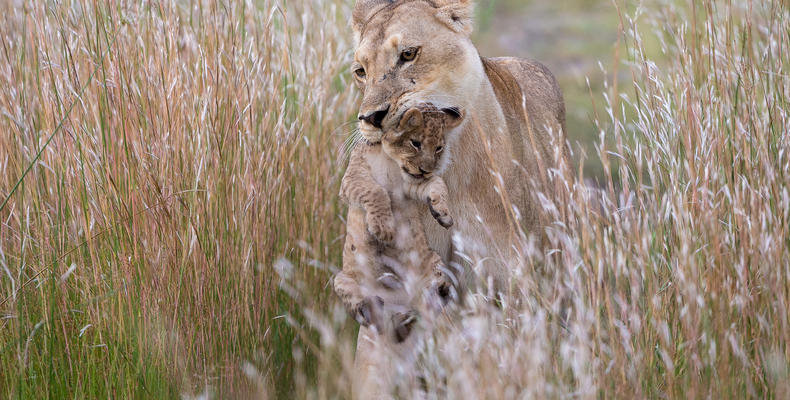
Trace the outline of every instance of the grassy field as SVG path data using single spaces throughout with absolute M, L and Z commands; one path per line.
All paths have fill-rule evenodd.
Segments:
M 0 398 L 348 398 L 356 328 L 334 297 L 328 281 L 340 262 L 345 209 L 336 196 L 345 161 L 344 143 L 353 130 L 359 94 L 348 78 L 353 49 L 348 21 L 351 3 L 315 0 L 22 2 L 0 3 L 0 356 Z M 546 230 L 550 250 L 537 252 L 526 239 L 514 244 L 524 255 L 512 268 L 511 296 L 499 309 L 471 301 L 458 325 L 441 327 L 427 340 L 419 367 L 432 383 L 427 397 L 531 398 L 788 397 L 790 393 L 790 6 L 786 0 L 747 1 L 551 2 L 500 1 L 479 6 L 481 31 L 476 38 L 484 54 L 517 51 L 525 36 L 523 55 L 544 60 L 557 72 L 566 92 L 576 164 L 555 174 L 562 200 L 547 212 L 557 221 Z M 595 176 L 603 191 L 590 191 L 583 181 Z M 540 21 L 518 30 L 520 15 Z

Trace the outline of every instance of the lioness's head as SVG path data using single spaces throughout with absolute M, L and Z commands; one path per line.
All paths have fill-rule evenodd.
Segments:
M 479 56 L 469 37 L 472 30 L 472 0 L 357 0 L 353 15 L 353 24 L 358 43 L 352 70 L 355 81 L 364 94 L 359 114 L 361 133 L 367 141 L 376 143 L 381 140 L 382 132 L 395 127 L 402 118 L 404 112 L 415 105 L 428 102 L 436 104 L 441 108 L 468 108 L 479 88 L 484 75 Z
M 446 132 L 460 125 L 464 116 L 464 112 L 455 108 L 440 108 L 428 103 L 407 110 L 403 115 L 396 129 L 386 131 L 382 138 L 382 148 L 401 168 L 403 172 L 413 179 L 420 180 L 430 178 L 437 169 L 444 152 Z

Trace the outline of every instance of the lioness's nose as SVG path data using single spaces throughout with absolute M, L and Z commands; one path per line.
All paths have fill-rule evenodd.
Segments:
M 359 119 L 367 122 L 377 128 L 382 128 L 382 124 L 383 120 L 386 116 L 389 110 L 389 105 L 384 109 L 369 113 L 369 114 L 365 115 L 359 115 Z

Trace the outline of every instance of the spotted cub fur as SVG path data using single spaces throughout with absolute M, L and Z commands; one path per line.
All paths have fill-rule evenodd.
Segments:
M 443 180 L 435 174 L 443 155 L 445 132 L 459 125 L 464 116 L 456 109 L 440 109 L 428 103 L 407 111 L 396 129 L 385 133 L 380 144 L 360 143 L 352 151 L 350 162 L 341 184 L 340 196 L 349 206 L 345 243 L 343 253 L 343 270 L 336 275 L 333 282 L 335 291 L 349 311 L 361 325 L 373 326 L 380 332 L 391 332 L 398 343 L 406 339 L 416 318 L 416 311 L 423 288 L 434 284 L 441 275 L 444 267 L 440 256 L 429 248 L 418 210 L 427 204 L 438 223 L 448 229 L 453 223 L 447 200 L 447 188 Z

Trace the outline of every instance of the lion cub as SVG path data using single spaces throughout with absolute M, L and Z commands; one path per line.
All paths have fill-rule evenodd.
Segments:
M 349 205 L 346 239 L 343 252 L 343 270 L 336 275 L 333 281 L 334 289 L 348 310 L 361 325 L 374 327 L 380 332 L 393 332 L 397 343 L 406 340 L 416 319 L 415 303 L 430 280 L 434 284 L 442 275 L 443 264 L 440 256 L 429 248 L 419 214 L 420 208 L 427 204 L 433 217 L 447 229 L 454 223 L 447 204 L 447 188 L 443 180 L 434 174 L 443 153 L 446 132 L 460 124 L 464 116 L 456 109 L 440 109 L 429 103 L 408 110 L 401 119 L 397 129 L 385 133 L 380 144 L 361 143 L 352 152 L 349 165 L 342 181 L 340 195 Z

